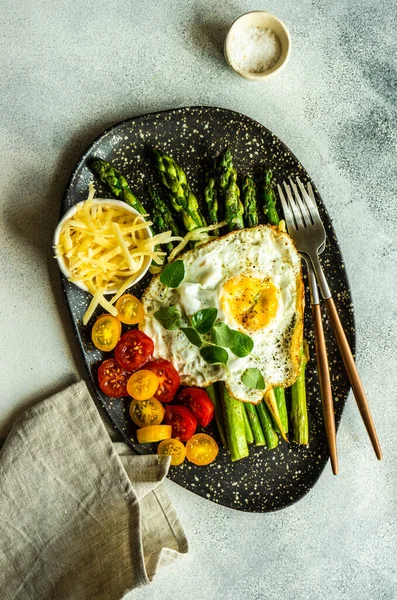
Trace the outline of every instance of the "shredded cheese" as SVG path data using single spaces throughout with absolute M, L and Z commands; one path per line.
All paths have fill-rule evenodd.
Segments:
M 112 224 L 112 228 L 115 234 L 117 240 L 122 252 L 126 259 L 128 264 L 131 271 L 134 271 L 135 267 L 135 262 L 131 255 L 129 251 L 129 245 L 126 240 L 122 236 L 120 228 L 117 223 L 113 222 Z
M 206 232 L 221 228 L 227 225 L 227 221 L 223 221 L 219 223 L 203 227 L 196 228 L 188 232 L 184 237 L 180 243 L 173 249 L 168 258 L 168 262 L 172 262 L 181 251 L 185 248 L 188 243 L 192 241 L 197 242 L 196 246 L 197 245 L 205 243 L 211 239 Z
M 147 238 L 146 228 L 153 224 L 149 221 L 145 221 L 144 217 L 135 215 L 122 207 L 93 202 L 95 192 L 94 185 L 90 182 L 88 199 L 78 207 L 76 213 L 63 224 L 55 250 L 56 258 L 62 259 L 66 267 L 70 272 L 70 281 L 82 284 L 93 296 L 82 322 L 87 324 L 99 304 L 110 314 L 117 315 L 117 309 L 112 305 L 138 278 L 149 258 L 157 264 L 163 264 L 165 253 L 159 250 L 159 245 L 181 240 L 181 237 L 173 237 L 170 231 Z M 116 292 L 116 296 L 109 302 L 104 297 L 104 293 Z
M 98 288 L 95 292 L 86 312 L 84 315 L 83 320 L 83 325 L 86 325 L 92 316 L 99 303 L 101 297 L 103 297 L 103 293 L 104 289 L 102 288 Z

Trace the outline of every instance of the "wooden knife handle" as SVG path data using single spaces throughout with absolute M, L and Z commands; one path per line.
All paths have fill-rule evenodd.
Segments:
M 349 378 L 359 411 L 374 449 L 376 456 L 380 461 L 382 458 L 382 453 L 367 399 L 358 373 L 352 353 L 340 320 L 332 297 L 324 299 L 329 317 L 339 348 L 345 367 L 347 374 Z
M 336 442 L 336 433 L 334 409 L 328 362 L 324 333 L 322 323 L 320 304 L 312 304 L 312 310 L 315 338 L 316 357 L 322 402 L 324 419 L 327 440 L 332 469 L 334 475 L 338 475 L 338 462 Z

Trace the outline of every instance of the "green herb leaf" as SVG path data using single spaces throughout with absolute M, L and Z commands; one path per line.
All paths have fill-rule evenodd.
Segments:
M 200 310 L 193 315 L 191 320 L 192 322 L 192 326 L 196 329 L 199 334 L 204 334 L 208 333 L 211 329 L 217 317 L 218 312 L 216 308 L 210 308 L 206 309 Z
M 244 357 L 248 355 L 253 351 L 254 343 L 251 337 L 243 333 L 236 330 L 232 330 L 233 334 L 233 343 L 230 347 L 231 352 L 238 357 Z
M 263 377 L 260 371 L 256 368 L 248 368 L 244 373 L 242 377 L 242 381 L 248 388 L 262 390 L 266 388 L 265 382 Z
M 183 280 L 185 276 L 185 269 L 184 264 L 182 260 L 177 260 L 167 265 L 161 273 L 160 278 L 161 283 L 170 288 L 177 288 Z
M 200 351 L 202 358 L 209 364 L 222 364 L 226 365 L 228 360 L 228 354 L 225 349 L 218 346 L 204 346 Z
M 186 328 L 181 328 L 181 329 L 191 343 L 199 348 L 201 348 L 202 344 L 202 340 L 200 336 L 194 328 L 188 327 Z
M 231 328 L 224 323 L 219 322 L 215 324 L 213 328 L 211 333 L 213 342 L 221 347 L 225 347 L 229 348 L 233 343 L 233 337 Z
M 163 307 L 159 309 L 155 314 L 154 312 L 154 317 L 158 320 L 163 327 L 168 330 L 177 330 L 180 326 L 180 321 L 181 315 L 178 310 L 175 306 L 170 306 L 168 307 Z
M 223 323 L 216 323 L 212 330 L 212 339 L 217 345 L 228 348 L 238 357 L 244 357 L 250 354 L 254 346 L 254 343 L 251 337 L 237 330 L 233 330 Z

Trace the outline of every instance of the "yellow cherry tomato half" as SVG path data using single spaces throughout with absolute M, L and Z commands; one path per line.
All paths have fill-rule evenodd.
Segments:
M 157 425 L 161 423 L 164 417 L 165 410 L 162 404 L 155 398 L 151 398 L 144 400 L 133 399 L 130 405 L 129 412 L 131 418 L 134 423 L 140 427 L 143 427 L 151 425 Z
M 141 369 L 132 374 L 127 383 L 127 393 L 133 398 L 137 400 L 146 400 L 153 397 L 157 390 L 159 383 L 159 379 L 156 374 L 149 370 Z
M 158 442 L 165 439 L 170 438 L 172 433 L 172 427 L 169 425 L 153 425 L 141 428 L 137 430 L 137 438 L 139 443 L 151 443 Z
M 214 461 L 219 451 L 218 444 L 209 434 L 199 433 L 192 436 L 188 441 L 186 445 L 186 456 L 190 462 L 200 466 L 207 465 Z
M 109 314 L 104 314 L 99 316 L 92 328 L 91 337 L 95 347 L 104 352 L 112 351 L 116 346 L 120 338 L 122 326 L 119 319 Z
M 186 450 L 184 444 L 178 439 L 174 438 L 171 438 L 161 441 L 157 449 L 157 454 L 161 456 L 171 456 L 171 465 L 174 466 L 180 465 L 184 461 L 186 454 Z
M 142 322 L 144 317 L 144 308 L 142 303 L 134 296 L 130 294 L 125 294 L 118 299 L 116 303 L 116 308 L 118 312 L 118 317 L 121 322 L 125 324 L 133 325 Z

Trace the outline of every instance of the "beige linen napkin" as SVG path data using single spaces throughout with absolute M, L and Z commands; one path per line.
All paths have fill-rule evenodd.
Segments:
M 149 583 L 159 567 L 169 563 L 188 551 L 187 539 L 162 483 L 168 471 L 169 458 L 161 459 L 154 455 L 142 456 L 133 455 L 125 443 L 112 443 L 84 382 L 79 382 L 28 410 L 17 420 L 0 453 L 0 587 L 2 600 L 120 600 L 132 589 Z

